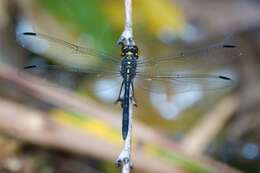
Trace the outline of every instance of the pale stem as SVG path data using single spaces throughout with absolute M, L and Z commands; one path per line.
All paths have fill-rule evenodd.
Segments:
M 122 173 L 130 173 L 131 169 L 132 169 L 131 152 L 132 133 L 132 129 L 133 111 L 133 105 L 134 104 L 130 103 L 129 108 L 129 121 L 128 134 L 124 142 L 124 146 L 123 149 L 120 154 L 117 160 L 117 164 L 120 164 L 122 167 Z
M 129 109 L 129 119 L 128 134 L 124 142 L 124 146 L 117 160 L 117 164 L 121 166 L 122 166 L 122 173 L 130 173 L 132 166 L 131 155 L 131 151 L 132 131 L 133 112 L 133 108 L 132 95 L 133 94 L 131 90 L 130 91 L 130 97 L 129 104 L 130 102 Z M 124 30 L 121 35 L 118 41 L 118 44 L 120 44 L 124 46 L 129 45 L 135 45 L 134 39 L 133 38 L 132 19 L 132 0 L 124 0 L 125 4 L 125 26 Z
M 125 4 L 125 26 L 124 30 L 121 35 L 118 41 L 118 44 L 131 45 L 135 45 L 135 43 L 133 39 L 133 35 L 132 22 L 132 0 L 124 0 Z

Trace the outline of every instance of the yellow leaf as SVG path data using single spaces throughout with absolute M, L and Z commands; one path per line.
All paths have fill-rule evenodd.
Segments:
M 96 136 L 99 138 L 103 139 L 110 143 L 120 145 L 122 140 L 121 138 L 120 131 L 111 127 L 110 125 L 103 122 L 90 117 L 83 116 L 78 113 L 74 113 L 66 112 L 62 110 L 58 109 L 56 109 L 52 111 L 53 118 L 58 122 L 80 130 Z
M 166 30 L 177 35 L 182 35 L 185 28 L 186 23 L 184 15 L 179 7 L 170 0 L 133 0 L 134 29 L 138 25 L 144 25 L 148 32 L 152 34 L 157 35 L 161 32 Z M 124 21 L 124 6 L 122 0 L 105 0 L 104 3 L 104 8 L 108 17 L 109 17 L 113 24 L 118 28 L 122 29 Z

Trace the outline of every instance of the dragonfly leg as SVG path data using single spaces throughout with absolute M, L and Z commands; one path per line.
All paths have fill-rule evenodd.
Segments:
M 131 100 L 134 106 L 137 107 L 137 104 L 134 93 L 134 89 L 133 80 L 131 83 L 132 93 Z
M 122 161 L 121 160 L 117 160 L 116 163 L 115 163 L 118 168 L 121 168 L 122 166 Z
M 122 91 L 122 89 L 124 85 L 124 81 L 123 83 L 122 81 L 120 89 L 119 94 L 115 102 L 116 105 L 119 101 L 121 104 L 121 108 L 123 105 L 123 99 L 121 97 L 122 93 L 121 95 Z

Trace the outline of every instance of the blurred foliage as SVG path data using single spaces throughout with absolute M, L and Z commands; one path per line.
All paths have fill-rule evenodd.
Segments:
M 90 133 L 110 143 L 120 146 L 122 145 L 121 134 L 119 130 L 113 129 L 107 124 L 96 120 L 90 116 L 82 115 L 79 113 L 66 112 L 60 109 L 56 109 L 52 111 L 55 120 L 65 125 L 78 129 L 82 132 Z M 164 149 L 159 146 L 152 144 L 146 144 L 144 143 L 142 147 L 146 153 L 160 160 L 164 160 L 179 167 L 192 173 L 213 173 L 213 171 L 205 165 L 198 162 L 193 161 L 169 150 Z M 141 142 L 134 138 L 133 143 L 134 147 L 138 147 L 136 146 Z M 104 169 L 113 170 L 115 169 L 107 165 Z
M 61 26 L 65 28 L 67 26 L 73 28 L 78 34 L 89 35 L 94 38 L 96 49 L 101 48 L 109 52 L 116 48 L 115 44 L 123 28 L 124 19 L 123 0 L 41 0 L 37 0 L 38 5 L 46 12 L 57 19 L 62 22 Z M 161 32 L 173 32 L 177 37 L 183 34 L 186 26 L 185 16 L 179 7 L 172 0 L 136 0 L 134 3 L 134 30 L 138 31 L 142 30 L 142 32 L 138 32 L 142 39 L 147 35 L 152 37 L 151 41 L 143 47 L 142 52 L 149 51 L 149 55 L 155 52 L 160 53 L 165 51 L 173 52 L 174 48 L 170 45 L 162 45 L 167 48 L 161 48 L 158 44 L 154 42 Z M 137 116 L 142 120 L 151 126 L 155 127 L 160 131 L 166 132 L 172 137 L 178 137 L 189 131 L 209 109 L 213 108 L 216 100 L 216 96 L 214 100 L 207 100 L 202 104 L 197 102 L 192 107 L 185 110 L 182 115 L 176 120 L 169 121 L 164 119 L 159 116 L 159 111 L 152 107 L 151 103 L 146 103 L 150 95 L 144 93 L 142 98 L 138 98 L 138 103 L 143 103 L 138 108 Z M 92 134 L 117 145 L 122 145 L 121 132 L 110 127 L 109 125 L 91 118 L 91 115 L 83 115 L 77 112 L 67 112 L 63 110 L 52 107 L 51 113 L 56 121 L 68 126 L 71 126 L 83 132 L 91 132 Z M 144 149 L 153 156 L 163 159 L 170 163 L 177 165 L 188 172 L 200 173 L 211 173 L 210 168 L 205 165 L 198 162 L 194 162 L 177 154 L 150 144 L 143 144 Z M 249 171 L 259 172 L 259 167 L 255 166 L 259 160 L 254 160 L 254 164 L 251 160 L 247 160 L 241 155 L 242 145 L 235 150 L 233 145 L 222 143 L 227 136 L 222 137 L 215 137 L 222 142 L 214 148 L 218 153 L 214 153 L 215 157 Z M 55 166 L 66 165 L 72 161 L 64 161 L 64 153 L 48 150 L 48 153 L 43 152 L 38 155 L 33 156 L 33 164 L 38 172 L 50 173 L 54 172 Z M 2 139 L 0 139 L 1 149 L 2 147 L 1 155 L 3 158 L 12 156 L 15 152 L 20 152 L 20 143 L 10 141 L 2 143 Z M 107 162 L 101 164 L 107 172 L 114 172 L 118 170 L 111 164 Z M 71 168 L 75 168 L 79 165 L 81 172 L 83 165 L 78 163 L 69 165 L 71 167 L 69 171 L 64 168 L 55 168 L 59 171 L 65 169 L 65 172 L 75 172 Z M 0 26 L 8 17 L 0 5 Z M 55 159 L 57 153 L 61 156 L 56 160 Z M 134 140 L 133 143 L 136 144 L 139 142 Z M 29 149 L 23 149 L 22 152 L 26 151 Z
M 111 50 L 115 46 L 111 40 L 115 43 L 119 35 L 123 28 L 124 20 L 124 10 L 122 0 L 94 0 L 96 1 L 88 0 L 58 0 L 54 1 L 50 0 L 38 0 L 41 5 L 55 15 L 62 21 L 74 26 L 75 29 L 80 33 L 87 33 L 97 40 L 99 46 L 107 50 Z M 176 34 L 176 36 L 183 34 L 185 27 L 185 19 L 182 12 L 172 1 L 166 0 L 155 0 L 151 1 L 145 0 L 140 0 L 133 3 L 135 12 L 133 20 L 135 28 L 141 28 L 155 37 L 157 37 L 160 32 L 170 32 Z
M 83 132 L 85 131 L 94 135 L 111 143 L 121 146 L 122 143 L 121 134 L 117 129 L 113 129 L 110 125 L 95 119 L 90 116 L 80 114 L 80 113 L 65 112 L 65 111 L 59 109 L 58 109 L 51 110 L 55 120 L 63 124 L 79 129 Z
M 175 5 L 173 1 L 167 0 L 152 0 L 154 1 L 146 0 L 137 0 L 139 1 L 134 1 L 133 5 L 134 11 L 133 15 L 134 15 L 133 19 L 134 23 L 134 28 L 145 27 L 145 31 L 150 33 L 156 37 L 158 33 L 164 30 L 168 30 L 171 31 L 177 35 L 182 34 L 185 26 L 185 20 L 184 15 L 179 7 Z M 105 10 L 107 15 L 116 26 L 122 30 L 124 19 L 124 9 L 122 5 L 121 0 L 105 0 L 103 5 L 106 7 Z
M 111 44 L 111 40 L 116 40 L 117 36 L 116 37 L 115 32 L 108 19 L 104 12 L 103 8 L 101 4 L 101 0 L 94 1 L 84 0 L 54 0 L 56 1 L 50 0 L 38 0 L 41 5 L 59 18 L 59 20 L 63 21 L 70 25 L 74 26 L 75 30 L 76 30 L 80 33 L 87 33 L 97 40 L 98 42 L 96 46 L 104 49 L 109 50 L 113 47 L 115 47 L 114 44 Z
M 168 162 L 178 166 L 179 167 L 183 168 L 182 169 L 192 173 L 213 173 L 213 171 L 208 167 L 198 162 L 195 162 L 181 156 L 166 149 L 161 148 L 157 146 L 151 144 L 150 146 L 149 143 L 145 149 L 145 150 L 154 156 L 155 156 L 159 159 L 160 158 L 167 161 Z

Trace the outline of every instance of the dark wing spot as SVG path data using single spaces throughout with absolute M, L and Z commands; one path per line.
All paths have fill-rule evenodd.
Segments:
M 223 76 L 218 76 L 218 78 L 226 80 L 231 80 L 231 78 Z
M 36 36 L 36 33 L 30 32 L 26 32 L 24 33 L 23 34 L 23 35 L 27 35 Z
M 38 67 L 35 65 L 28 65 L 30 66 L 25 66 L 24 69 L 29 69 Z
M 236 46 L 235 45 L 231 45 L 225 44 L 224 43 L 223 48 L 236 48 Z

